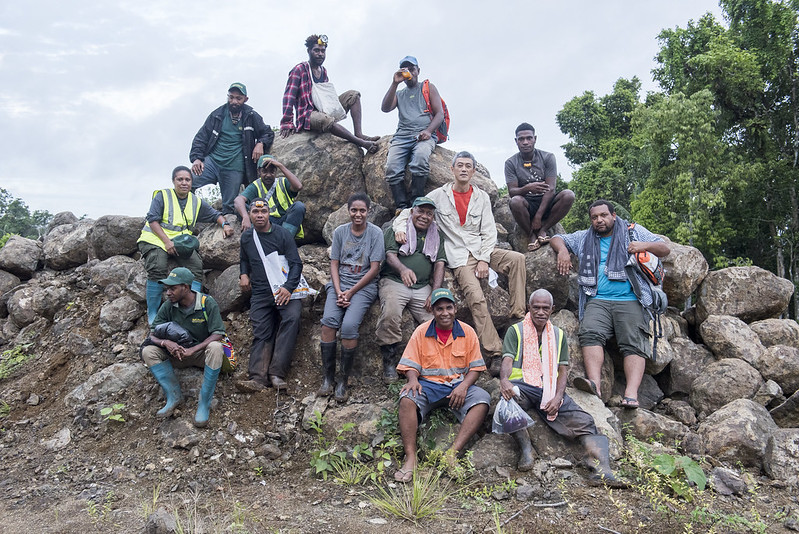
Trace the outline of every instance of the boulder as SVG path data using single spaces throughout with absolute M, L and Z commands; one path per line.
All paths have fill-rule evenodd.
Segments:
M 110 334 L 130 330 L 138 319 L 145 312 L 141 305 L 129 296 L 123 296 L 109 303 L 102 306 L 99 318 L 99 326 L 105 333 Z
M 549 246 L 545 246 L 535 251 L 525 253 L 526 281 L 526 294 L 530 295 L 534 291 L 541 288 L 547 289 L 553 296 L 555 311 L 566 308 L 570 290 L 570 277 L 560 275 L 557 270 L 557 258 Z
M 115 363 L 91 375 L 85 382 L 74 389 L 65 397 L 65 404 L 72 408 L 83 405 L 91 401 L 100 401 L 126 388 L 130 385 L 142 379 L 148 372 L 147 368 L 140 362 L 134 363 Z
M 797 391 L 784 402 L 769 412 L 777 425 L 782 428 L 799 427 L 799 391 Z
M 378 154 L 364 156 L 362 150 L 353 144 L 332 135 L 313 132 L 299 132 L 285 139 L 278 136 L 274 142 L 272 153 L 303 182 L 303 188 L 298 197 L 308 207 L 303 224 L 305 235 L 304 243 L 318 242 L 322 240 L 322 230 L 329 215 L 347 201 L 348 197 L 354 192 L 367 191 L 361 163 L 380 159 L 383 166 L 386 160 Z M 372 195 L 371 201 L 386 205 Z
M 42 243 L 39 241 L 29 239 L 16 235 L 12 235 L 0 250 L 0 269 L 7 271 L 19 277 L 24 280 L 30 279 L 38 267 L 40 262 L 43 258 Z
M 328 246 L 332 245 L 332 240 L 335 229 L 339 226 L 350 222 L 348 207 L 346 203 L 330 214 L 325 223 L 322 232 L 324 240 Z M 372 202 L 367 218 L 368 222 L 380 227 L 392 218 L 393 212 L 383 206 Z
M 90 272 L 90 282 L 106 290 L 113 286 L 117 286 L 120 290 L 124 290 L 128 296 L 139 302 L 145 302 L 145 287 L 147 276 L 143 262 L 134 260 L 127 256 L 117 255 L 91 265 Z
M 667 295 L 670 303 L 675 306 L 680 307 L 693 293 L 708 273 L 708 264 L 701 252 L 696 248 L 675 243 L 665 238 L 670 250 L 669 255 L 662 259 L 666 275 L 663 282 L 663 288 Z
M 780 387 L 777 383 L 772 380 L 767 380 L 754 396 L 752 400 L 757 403 L 766 407 L 775 407 L 786 400 Z
M 493 469 L 498 466 L 505 467 L 511 467 L 515 469 L 518 462 L 518 447 L 514 438 L 508 434 L 498 434 L 490 433 L 481 438 L 475 445 L 470 448 L 472 452 L 471 460 L 474 468 L 480 470 L 489 469 Z M 532 454 L 536 455 L 535 450 Z
M 45 236 L 43 248 L 43 252 L 46 266 L 54 270 L 64 270 L 82 265 L 88 261 L 89 233 L 95 221 L 89 220 L 83 220 L 70 224 L 65 224 L 55 227 Z
M 709 414 L 737 399 L 751 399 L 764 383 L 763 379 L 756 369 L 742 360 L 735 358 L 729 358 L 711 363 L 692 384 L 689 401 L 696 411 L 701 414 Z
M 52 319 L 56 313 L 66 305 L 70 298 L 70 293 L 66 288 L 55 286 L 48 286 L 26 285 L 13 293 L 7 304 L 10 318 L 20 328 L 30 324 L 39 318 Z
M 707 454 L 720 460 L 735 464 L 740 463 L 745 466 L 761 467 L 768 438 L 778 428 L 765 408 L 747 399 L 739 398 L 722 407 L 709 416 L 704 422 L 699 425 L 698 433 L 702 436 Z
M 240 310 L 245 306 L 249 299 L 249 294 L 243 294 L 239 284 L 239 279 L 240 269 L 238 264 L 229 267 L 222 272 L 209 286 L 209 293 L 216 301 L 220 309 L 220 313 L 225 314 L 231 311 Z
M 241 233 L 241 227 L 235 215 L 228 215 L 224 217 L 231 225 L 234 230 L 232 237 L 225 238 L 223 229 L 216 224 L 210 224 L 199 233 L 198 238 L 200 243 L 199 252 L 205 268 L 224 270 L 233 265 L 238 265 L 240 260 L 240 252 L 239 248 Z
M 736 317 L 727 315 L 710 315 L 700 326 L 700 333 L 704 342 L 717 359 L 732 358 L 738 358 L 752 365 L 760 356 L 765 349 L 756 334 L 741 320 Z
M 672 444 L 676 442 L 682 442 L 684 438 L 690 431 L 687 426 L 668 417 L 643 409 L 631 410 L 615 407 L 614 412 L 626 433 L 632 435 L 640 441 L 647 441 L 656 435 L 659 442 L 666 444 Z
M 666 332 L 666 327 L 670 324 L 670 320 L 665 317 L 661 317 L 661 324 L 664 329 L 663 335 L 656 340 L 653 335 L 651 339 L 654 359 L 646 359 L 645 364 L 646 364 L 645 371 L 648 375 L 657 375 L 663 371 L 674 359 L 676 351 L 672 345 Z M 650 325 L 650 331 L 653 332 L 653 329 Z M 674 338 L 678 340 L 683 338 Z M 652 320 L 649 324 L 652 325 Z
M 17 288 L 21 282 L 20 278 L 9 272 L 0 270 L 0 317 L 7 317 L 8 313 L 7 304 L 8 299 L 10 298 L 12 289 Z
M 640 407 L 649 410 L 651 409 L 664 398 L 664 394 L 655 380 L 651 375 L 645 374 L 638 389 L 638 399 Z M 617 362 L 615 366 L 616 375 L 612 390 L 612 394 L 617 397 L 611 402 L 621 402 L 626 386 L 626 379 L 624 373 L 622 362 Z
M 791 319 L 765 319 L 765 320 L 753 322 L 749 326 L 758 336 L 761 342 L 766 348 L 775 345 L 786 345 L 799 348 L 799 323 Z
M 678 393 L 686 395 L 690 393 L 693 381 L 702 374 L 709 364 L 715 361 L 713 355 L 705 346 L 696 344 L 686 338 L 675 338 L 670 343 L 673 350 L 673 359 L 660 380 L 661 387 L 666 395 L 671 395 Z
M 730 315 L 735 316 L 748 323 L 755 321 L 777 317 L 786 309 L 794 290 L 793 283 L 759 267 L 731 267 L 708 273 L 699 288 L 697 300 L 697 318 L 700 323 L 711 315 Z
M 774 345 L 763 351 L 758 359 L 754 362 L 754 367 L 760 372 L 764 379 L 775 381 L 780 387 L 785 395 L 790 396 L 799 389 L 799 349 L 785 345 Z
M 133 217 L 117 215 L 105 215 L 96 220 L 92 228 L 90 236 L 90 242 L 98 259 L 103 260 L 118 255 L 131 255 L 137 251 L 137 241 L 145 222 L 145 217 Z
M 622 425 L 614 412 L 607 407 L 602 400 L 594 395 L 568 387 L 566 393 L 585 411 L 591 415 L 599 432 L 607 436 L 610 441 L 610 454 L 612 458 L 620 458 L 623 450 Z
M 689 427 L 693 428 L 697 422 L 696 413 L 689 403 L 685 401 L 675 400 L 667 398 L 663 400 L 662 404 L 665 408 L 665 412 L 667 416 Z
M 59 226 L 70 224 L 73 224 L 79 221 L 78 217 L 73 213 L 69 211 L 64 211 L 55 214 L 48 225 L 46 230 L 45 235 L 49 233 L 53 229 Z
M 794 488 L 799 487 L 799 429 L 778 429 L 772 432 L 768 439 L 763 460 L 763 466 L 766 473 L 773 479 L 781 481 Z

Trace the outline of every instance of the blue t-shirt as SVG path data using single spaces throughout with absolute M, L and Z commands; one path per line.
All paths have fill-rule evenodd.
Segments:
M 600 262 L 598 268 L 598 282 L 596 298 L 604 300 L 619 301 L 634 301 L 638 300 L 633 291 L 631 285 L 628 280 L 609 280 L 605 272 L 607 258 L 611 242 L 612 236 L 600 237 Z

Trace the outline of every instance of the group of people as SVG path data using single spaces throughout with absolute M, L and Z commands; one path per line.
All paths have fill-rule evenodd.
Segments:
M 549 321 L 554 308 L 553 296 L 543 287 L 526 298 L 525 255 L 497 246 L 497 230 L 488 194 L 471 184 L 478 165 L 472 153 L 458 152 L 452 160 L 453 181 L 424 194 L 438 129 L 444 119 L 443 103 L 435 85 L 419 80 L 419 63 L 413 55 L 402 58 L 380 107 L 386 113 L 398 108 L 399 122 L 386 160 L 386 177 L 398 214 L 384 232 L 367 220 L 372 201 L 360 191 L 347 199 L 350 222 L 335 229 L 330 254 L 330 274 L 321 326 L 321 385 L 317 393 L 345 403 L 363 316 L 378 298 L 381 309 L 375 336 L 381 351 L 383 381 L 391 384 L 404 375 L 407 380 L 400 393 L 399 422 L 406 459 L 394 478 L 408 482 L 416 466 L 416 434 L 418 425 L 433 408 L 450 407 L 462 424 L 446 458 L 453 460 L 484 421 L 491 397 L 474 383 L 482 370 L 499 377 L 501 394 L 506 400 L 516 396 L 523 408 L 534 410 L 556 433 L 580 441 L 594 462 L 595 480 L 616 482 L 608 461 L 608 438 L 598 433 L 593 419 L 565 394 L 569 356 L 564 332 Z M 228 88 L 228 102 L 210 114 L 191 145 L 191 167 L 179 166 L 172 173 L 173 188 L 155 191 L 138 244 L 148 274 L 146 297 L 151 334 L 142 347 L 142 358 L 163 389 L 167 402 L 156 414 L 168 418 L 184 399 L 173 367 L 198 366 L 205 370 L 194 424 L 206 426 L 217 379 L 227 360 L 224 325 L 216 301 L 202 292 L 203 271 L 194 230 L 197 222 L 216 222 L 227 239 L 234 233 L 224 215 L 237 214 L 241 222 L 239 287 L 250 296 L 250 320 L 254 329 L 246 379 L 235 384 L 243 392 L 288 388 L 286 381 L 300 325 L 302 264 L 295 240 L 303 238 L 304 203 L 298 200 L 303 182 L 269 153 L 275 135 L 248 104 L 246 85 L 236 82 Z M 615 336 L 622 354 L 627 385 L 621 405 L 634 409 L 651 345 L 645 306 L 651 302 L 651 292 L 634 293 L 624 268 L 630 253 L 646 251 L 662 258 L 670 251 L 663 241 L 639 225 L 632 226 L 616 215 L 613 203 L 600 199 L 589 207 L 590 229 L 551 237 L 547 231 L 567 214 L 575 199 L 571 190 L 556 191 L 557 170 L 553 154 L 536 149 L 535 128 L 524 122 L 514 132 L 518 152 L 504 163 L 513 217 L 528 238 L 528 252 L 549 244 L 557 256 L 557 272 L 567 276 L 573 268 L 570 253 L 578 257 L 580 343 L 587 376 L 574 380 L 574 386 L 600 397 L 604 345 Z M 327 108 L 315 90 L 329 83 L 324 66 L 328 37 L 314 34 L 305 41 L 309 59 L 291 69 L 284 97 L 280 133 L 284 138 L 299 130 L 330 132 L 374 153 L 377 139 L 362 135 L 360 93 L 350 90 L 337 97 L 341 108 L 352 116 L 354 134 L 338 124 L 343 114 Z M 493 271 L 507 276 L 511 318 L 518 320 L 501 339 L 491 319 L 482 287 Z M 451 291 L 443 287 L 445 266 L 451 269 L 471 313 L 473 327 L 455 319 L 458 304 Z M 219 182 L 222 195 L 221 214 L 193 193 L 199 186 Z M 519 470 L 532 469 L 532 447 L 527 429 L 513 434 L 520 447 Z M 401 315 L 407 307 L 418 325 L 406 347 L 402 347 Z M 283 277 L 277 281 L 268 259 L 276 255 L 283 261 Z M 406 166 L 412 175 L 409 192 L 405 187 Z M 168 272 L 170 258 L 179 266 Z

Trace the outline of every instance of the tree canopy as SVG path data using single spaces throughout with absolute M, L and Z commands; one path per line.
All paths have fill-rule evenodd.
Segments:
M 5 189 L 0 188 L 0 237 L 9 234 L 15 234 L 30 238 L 36 239 L 43 235 L 48 223 L 52 220 L 52 215 L 46 210 L 36 210 L 32 212 L 22 199 L 13 197 L 11 193 Z

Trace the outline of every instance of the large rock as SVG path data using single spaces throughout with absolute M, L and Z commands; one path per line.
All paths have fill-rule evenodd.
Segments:
M 130 330 L 138 319 L 144 312 L 142 306 L 129 296 L 126 295 L 102 306 L 99 318 L 99 326 L 107 334 Z
M 761 374 L 764 379 L 775 381 L 780 387 L 786 396 L 790 396 L 799 389 L 799 349 L 785 345 L 774 345 L 763 351 L 759 358 L 755 361 L 754 365 Z
M 678 441 L 682 442 L 685 437 L 690 431 L 687 426 L 668 417 L 643 409 L 631 410 L 616 408 L 614 411 L 626 433 L 631 434 L 641 441 L 647 441 L 654 436 L 658 436 L 657 440 L 662 443 L 673 443 Z
M 0 317 L 7 317 L 8 313 L 7 306 L 7 302 L 11 295 L 11 290 L 19 286 L 21 282 L 20 278 L 9 272 L 0 270 Z
M 143 262 L 134 260 L 128 256 L 116 255 L 99 262 L 94 263 L 89 269 L 91 283 L 100 287 L 112 294 L 116 294 L 123 289 L 126 294 L 138 302 L 145 302 L 145 287 L 147 276 Z M 113 287 L 119 290 L 109 290 Z
M 30 324 L 40 317 L 51 320 L 57 312 L 61 310 L 66 305 L 70 298 L 70 293 L 66 288 L 55 286 L 47 286 L 27 285 L 13 293 L 7 304 L 10 318 L 20 328 Z
M 240 245 L 241 229 L 240 224 L 234 215 L 228 215 L 224 217 L 231 225 L 234 230 L 233 236 L 225 238 L 223 229 L 216 224 L 210 224 L 199 233 L 198 238 L 200 243 L 199 252 L 205 268 L 224 270 L 233 265 L 238 265 L 240 260 Z
M 277 136 L 272 149 L 273 154 L 302 181 L 303 187 L 298 197 L 308 208 L 303 224 L 306 243 L 322 241 L 322 230 L 329 215 L 347 201 L 352 192 L 367 191 L 362 168 L 362 162 L 380 159 L 384 166 L 385 159 L 377 154 L 364 156 L 362 150 L 353 144 L 332 135 L 312 132 L 301 132 L 284 139 Z M 371 201 L 386 205 L 372 195 Z
M 689 401 L 697 412 L 707 414 L 714 412 L 723 406 L 737 399 L 751 399 L 757 392 L 764 382 L 759 372 L 753 367 L 742 360 L 735 358 L 729 358 L 711 363 L 697 379 L 692 384 Z
M 783 428 L 799 427 L 799 391 L 797 391 L 784 402 L 770 411 L 771 416 L 777 425 Z
M 769 436 L 778 428 L 765 408 L 747 399 L 738 399 L 731 402 L 709 416 L 704 422 L 699 425 L 698 432 L 703 438 L 707 454 L 721 460 L 735 464 L 740 463 L 746 466 L 761 467 L 763 456 Z
M 44 257 L 46 266 L 54 270 L 64 270 L 82 265 L 88 261 L 89 240 L 88 235 L 94 223 L 92 220 L 83 220 L 75 223 L 56 226 L 45 236 L 43 248 Z
M 715 359 L 710 351 L 702 345 L 698 345 L 686 338 L 675 338 L 670 342 L 673 350 L 673 358 L 668 368 L 661 379 L 661 386 L 667 396 L 677 393 L 688 395 L 691 391 L 693 381 L 700 376 Z
M 332 239 L 335 229 L 339 226 L 350 222 L 348 207 L 345 202 L 339 209 L 331 213 L 324 225 L 323 230 L 323 236 L 324 240 L 328 245 L 332 245 Z M 383 206 L 372 202 L 367 218 L 368 222 L 380 227 L 392 218 L 393 212 Z
M 753 322 L 749 326 L 758 336 L 761 342 L 766 348 L 775 345 L 786 345 L 799 348 L 799 323 L 791 319 L 765 319 L 765 320 Z
M 541 288 L 547 289 L 552 294 L 556 311 L 565 307 L 568 300 L 570 288 L 570 281 L 568 276 L 560 275 L 557 270 L 557 257 L 548 245 L 533 252 L 525 252 L 526 282 L 526 292 L 528 296 L 534 291 Z
M 773 479 L 782 481 L 795 488 L 799 485 L 799 429 L 779 429 L 772 432 L 768 439 L 763 460 L 763 467 L 767 474 Z
M 667 295 L 670 303 L 675 306 L 680 307 L 693 293 L 708 273 L 708 264 L 701 252 L 696 248 L 675 243 L 665 238 L 670 250 L 669 255 L 662 259 L 666 274 L 663 284 L 663 288 Z
M 240 270 L 239 265 L 232 265 L 219 275 L 210 285 L 209 293 L 216 301 L 220 308 L 220 312 L 224 314 L 236 310 L 242 309 L 249 299 L 249 295 L 244 295 L 239 285 L 239 278 Z
M 137 251 L 137 241 L 145 222 L 145 217 L 132 217 L 117 215 L 106 215 L 99 218 L 93 225 L 90 237 L 91 244 L 98 259 L 104 260 L 116 255 L 131 255 Z
M 711 315 L 734 315 L 747 323 L 779 316 L 787 307 L 789 301 L 793 294 L 794 287 L 791 281 L 777 276 L 759 267 L 731 267 L 708 273 L 699 288 L 696 307 L 697 319 L 700 323 Z
M 717 359 L 736 358 L 743 360 L 751 365 L 757 360 L 765 349 L 756 334 L 741 320 L 736 317 L 725 315 L 710 315 L 700 326 L 700 333 L 704 342 L 713 353 Z
M 25 280 L 30 279 L 38 267 L 40 262 L 43 258 L 42 247 L 42 243 L 38 241 L 29 239 L 16 235 L 12 235 L 0 250 L 0 269 L 7 271 Z
M 65 405 L 73 408 L 87 403 L 91 401 L 101 401 L 107 397 L 121 391 L 141 379 L 148 373 L 147 368 L 141 363 L 115 363 L 91 375 L 85 382 L 74 389 L 65 397 Z

